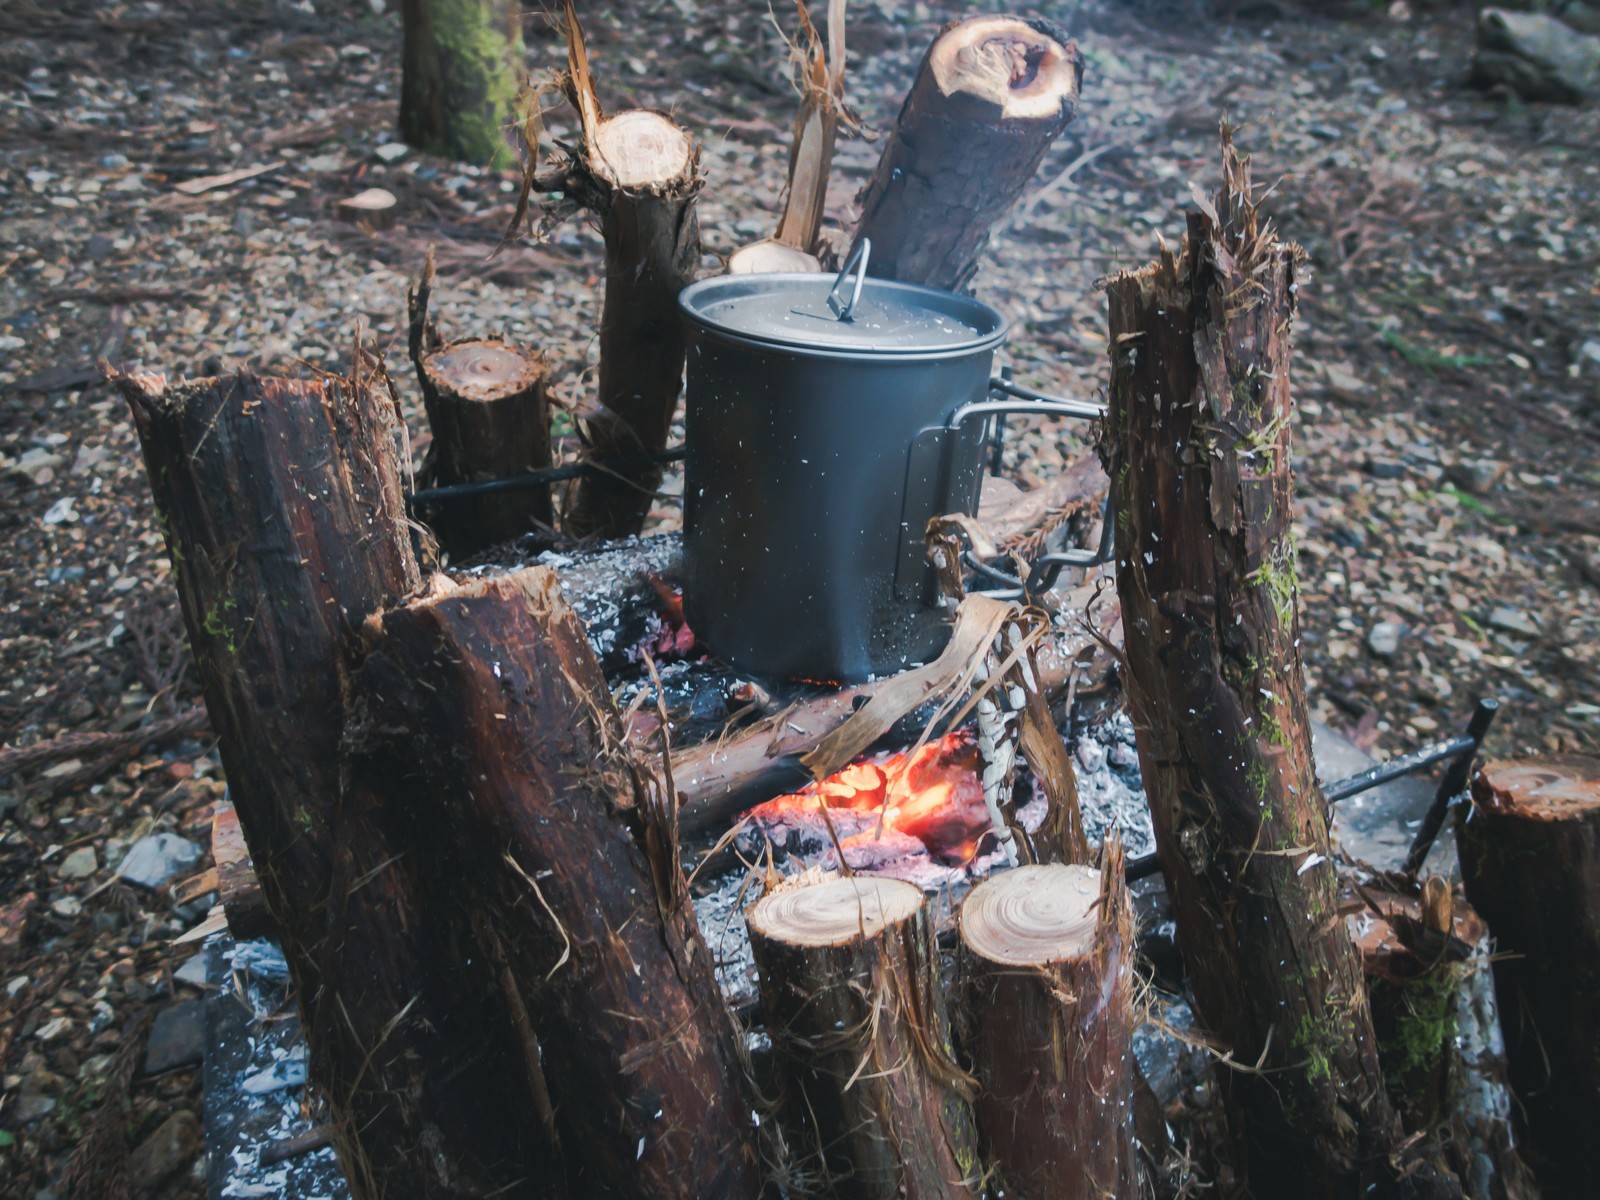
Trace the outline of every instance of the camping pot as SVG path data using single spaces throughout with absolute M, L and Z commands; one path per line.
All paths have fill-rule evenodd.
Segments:
M 992 362 L 1008 328 L 1000 313 L 971 297 L 865 276 L 865 241 L 837 278 L 813 274 L 737 275 L 706 279 L 683 290 L 679 300 L 688 322 L 685 496 L 685 602 L 688 621 L 702 642 L 738 669 L 770 677 L 850 681 L 898 671 L 937 655 L 948 637 L 947 613 L 938 607 L 933 573 L 924 556 L 925 524 L 936 514 L 977 511 L 986 417 L 1003 410 L 1085 416 L 1071 403 L 989 401 Z

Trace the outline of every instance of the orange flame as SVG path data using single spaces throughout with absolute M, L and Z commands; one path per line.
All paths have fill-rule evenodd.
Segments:
M 977 855 L 981 839 L 990 826 L 979 775 L 978 751 L 971 733 L 960 730 L 911 750 L 879 755 L 854 764 L 795 793 L 779 796 L 753 809 L 750 815 L 758 826 L 817 823 L 819 805 L 828 810 L 848 862 L 859 857 L 852 850 L 866 851 L 873 842 L 887 843 L 882 850 L 894 854 L 893 842 L 916 839 L 935 860 L 950 865 L 966 865 Z

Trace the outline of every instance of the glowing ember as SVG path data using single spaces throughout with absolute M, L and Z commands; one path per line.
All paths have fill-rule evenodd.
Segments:
M 750 811 L 751 823 L 780 850 L 807 857 L 821 850 L 824 860 L 837 858 L 832 846 L 835 836 L 850 867 L 899 874 L 897 863 L 914 875 L 928 874 L 915 868 L 918 861 L 948 868 L 982 869 L 981 851 L 993 849 L 984 839 L 990 828 L 980 780 L 977 745 L 969 731 L 959 731 L 909 751 L 880 755 L 857 763 L 796 793 L 777 797 Z

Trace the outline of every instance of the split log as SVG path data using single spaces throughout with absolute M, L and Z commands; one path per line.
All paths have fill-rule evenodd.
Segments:
M 1238 1063 L 1260 1064 L 1260 1073 L 1219 1066 L 1218 1080 L 1242 1182 L 1257 1196 L 1354 1196 L 1408 1171 L 1407 1188 L 1425 1195 L 1461 1194 L 1437 1169 L 1427 1145 L 1410 1146 L 1385 1093 L 1359 962 L 1341 921 L 1326 816 L 1314 772 L 1300 658 L 1290 450 L 1290 330 L 1301 251 L 1277 240 L 1254 204 L 1248 168 L 1223 128 L 1224 184 L 1215 200 L 1191 215 L 1183 249 L 1109 284 L 1112 373 L 1103 444 L 1117 524 L 1117 585 L 1124 620 L 1127 694 L 1157 843 L 1198 1018 Z
M 161 376 L 124 375 L 114 378 L 132 408 L 194 658 L 242 830 L 290 968 L 309 1046 L 311 1078 L 328 1100 L 339 1160 L 357 1200 L 383 1196 L 456 1197 L 473 1190 L 485 1195 L 527 1175 L 526 1095 L 506 1086 L 495 1066 L 516 1047 L 480 1026 L 469 998 L 473 979 L 431 975 L 438 930 L 414 899 L 415 862 L 385 811 L 345 800 L 338 767 L 349 650 L 360 620 L 410 593 L 420 582 L 405 520 L 397 411 L 381 378 L 286 380 L 244 374 L 168 386 Z
M 393 225 L 397 210 L 397 198 L 389 190 L 373 187 L 337 201 L 336 210 L 340 218 L 364 225 L 373 230 L 383 230 Z
M 464 339 L 435 348 L 428 313 L 434 261 L 430 250 L 421 278 L 410 294 L 409 345 L 432 435 L 424 470 L 425 486 L 445 486 L 506 477 L 544 468 L 551 464 L 547 377 L 542 356 L 497 339 Z M 548 487 L 534 487 L 448 500 L 422 516 L 452 559 L 460 559 L 489 546 L 510 541 L 536 527 L 551 528 L 553 513 Z
M 226 916 L 229 931 L 235 939 L 244 940 L 266 937 L 277 939 L 279 935 L 254 870 L 235 809 L 229 804 L 217 804 L 213 816 L 211 844 L 216 876 L 216 888 Z
M 601 112 L 578 19 L 571 0 L 564 5 L 569 67 L 565 79 L 568 97 L 580 116 L 579 144 L 564 171 L 563 190 L 598 217 L 605 245 L 605 288 L 599 337 L 598 404 L 583 415 L 588 459 L 602 469 L 581 479 L 573 502 L 564 513 L 564 530 L 576 537 L 618 538 L 640 530 L 661 477 L 660 467 L 616 468 L 611 464 L 663 451 L 681 388 L 686 350 L 685 331 L 677 307 L 677 294 L 692 281 L 699 263 L 700 245 L 694 202 L 700 186 L 698 146 L 667 115 L 632 109 L 606 118 Z
M 486 960 L 496 965 L 496 987 L 471 1010 L 472 1021 L 519 1032 L 522 1052 L 496 1065 L 537 1099 L 516 1115 L 560 1145 L 569 1195 L 662 1199 L 760 1195 L 761 1183 L 751 1095 L 740 1050 L 678 867 L 669 798 L 646 790 L 581 623 L 562 597 L 553 571 L 536 567 L 512 575 L 453 584 L 437 577 L 429 594 L 369 621 L 368 652 L 350 687 L 356 714 L 347 741 L 350 794 L 409 816 L 418 845 L 427 847 L 427 911 L 457 931 L 454 952 L 438 969 Z
M 1138 1195 L 1133 1132 L 1132 1062 L 1134 925 L 1119 845 L 1109 845 L 1103 870 L 1079 865 L 1032 865 L 1001 873 L 978 885 L 963 903 L 960 916 L 962 1047 L 980 1086 L 974 1107 L 984 1161 L 993 1172 L 991 1188 L 1022 1200 L 1097 1200 Z
M 1456 830 L 1466 894 L 1495 937 L 1494 975 L 1513 1086 L 1526 1118 L 1526 1151 L 1539 1179 L 1551 1195 L 1584 1195 L 1600 1171 L 1600 1140 L 1594 1136 L 1595 1113 L 1600 1112 L 1600 895 L 1600 757 L 1555 755 L 1488 763 L 1473 778 L 1471 807 L 1458 811 Z
M 1448 884 L 1435 876 L 1425 883 L 1422 899 L 1361 888 L 1362 908 L 1347 920 L 1363 965 L 1386 1084 L 1406 1126 L 1437 1140 L 1466 1194 L 1478 1200 L 1536 1200 L 1540 1193 L 1520 1155 L 1512 1131 L 1512 1098 L 1490 965 L 1489 928 L 1466 903 L 1452 900 Z
M 1075 116 L 1083 69 L 1079 48 L 1059 27 L 1043 19 L 985 15 L 947 24 L 926 53 L 872 178 L 860 197 L 861 215 L 854 232 L 854 241 L 871 238 L 870 274 L 956 291 L 968 286 L 994 225 L 1006 214 L 1032 178 L 1048 149 Z
M 968 1103 L 972 1081 L 952 1060 L 932 929 L 922 890 L 899 880 L 856 876 L 798 879 L 766 895 L 746 913 L 752 949 L 759 972 L 762 1010 L 772 1042 L 796 1176 L 819 1180 L 818 1192 L 851 1200 L 921 1200 L 976 1196 L 975 1146 Z
M 826 50 L 802 0 L 797 0 L 802 45 L 793 50 L 800 63 L 801 104 L 794 125 L 783 212 L 774 236 L 741 248 L 729 258 L 728 273 L 814 272 L 821 270 L 821 229 L 838 126 L 843 107 L 843 81 L 845 60 L 844 19 L 846 0 L 828 0 L 828 43 Z

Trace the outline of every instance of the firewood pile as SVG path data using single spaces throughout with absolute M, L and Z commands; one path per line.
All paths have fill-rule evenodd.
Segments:
M 1342 880 L 1313 766 L 1300 667 L 1292 524 L 1290 337 L 1301 256 L 1264 221 L 1245 161 L 1223 128 L 1223 183 L 1155 264 L 1110 280 L 1110 401 L 1098 457 L 1042 495 L 997 489 L 980 509 L 928 522 L 926 550 L 950 626 L 945 650 L 923 665 L 857 682 L 755 679 L 701 654 L 683 614 L 676 538 L 639 538 L 677 404 L 687 351 L 675 304 L 698 267 L 696 143 L 664 113 L 601 108 L 600 75 L 569 2 L 562 92 L 581 120 L 552 173 L 530 163 L 527 187 L 592 214 L 607 244 L 600 365 L 573 487 L 551 493 L 548 370 L 537 353 L 488 338 L 439 339 L 425 267 L 410 301 L 410 348 L 433 434 L 418 478 L 384 365 L 359 346 L 348 377 L 115 378 L 132 409 L 260 903 L 250 894 L 237 845 L 217 863 L 227 922 L 270 927 L 285 953 L 341 1167 L 354 1196 L 749 1197 L 1096 1197 L 1216 1183 L 1226 1195 L 1534 1195 L 1522 1151 L 1550 1181 L 1580 1175 L 1590 1148 L 1576 1131 L 1525 1143 L 1511 1134 L 1505 1063 L 1461 1047 L 1458 1027 L 1494 1041 L 1489 932 L 1548 962 L 1594 942 L 1593 913 L 1595 777 L 1587 762 L 1485 770 L 1462 828 L 1474 912 L 1439 879 Z M 1066 33 L 1043 20 L 979 17 L 947 26 L 929 49 L 847 236 L 820 228 L 833 142 L 848 125 L 843 3 L 831 4 L 822 36 L 802 10 L 801 89 L 782 223 L 732 269 L 816 271 L 867 240 L 883 277 L 957 291 L 980 269 L 983 247 L 1075 110 L 1083 61 Z M 1186 1129 L 1188 1167 L 1174 1173 L 1163 1114 L 1135 1123 L 1142 1087 L 1130 1050 L 1142 984 L 1122 837 L 1088 825 L 1062 730 L 1083 697 L 1117 688 L 1126 700 L 1201 1045 L 1216 1060 L 1208 1113 Z M 1509 1082 L 1556 1097 L 1546 1130 L 1596 1100 L 1593 1056 L 1527 1074 L 1540 1040 L 1593 1034 L 1592 952 L 1557 985 L 1502 962 L 1494 975 L 1519 987 Z M 734 1013 L 693 902 L 701 858 L 737 869 L 759 1000 Z M 1115 569 L 1053 586 L 1027 576 L 1022 558 L 1069 538 L 1092 543 L 1100 496 L 1110 493 Z M 1572 886 L 1565 919 L 1520 920 L 1537 908 L 1520 838 Z M 1016 598 L 970 592 L 961 563 L 1022 549 Z M 760 1025 L 758 1057 L 739 1021 Z

